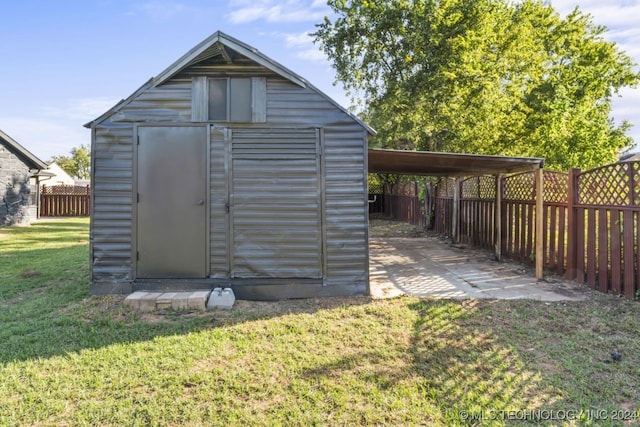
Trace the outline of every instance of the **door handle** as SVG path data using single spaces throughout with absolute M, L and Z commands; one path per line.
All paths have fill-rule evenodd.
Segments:
M 204 203 L 204 199 L 200 199 L 195 203 L 198 205 L 203 205 Z

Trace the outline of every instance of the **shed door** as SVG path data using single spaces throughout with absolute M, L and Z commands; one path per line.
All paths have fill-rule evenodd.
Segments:
M 207 151 L 206 127 L 138 127 L 137 184 L 138 199 L 137 212 L 137 278 L 202 278 L 206 277 L 207 195 L 206 187 Z
M 322 278 L 321 186 L 318 130 L 314 129 L 232 129 L 232 151 L 231 217 L 232 247 L 231 276 L 238 278 Z

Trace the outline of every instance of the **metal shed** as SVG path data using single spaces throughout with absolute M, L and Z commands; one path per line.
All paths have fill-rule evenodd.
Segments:
M 368 294 L 367 195 L 367 140 L 373 130 L 299 76 L 244 43 L 217 31 L 113 108 L 85 126 L 92 130 L 91 292 L 97 294 L 152 290 L 208 289 L 217 286 L 231 286 L 239 298 L 260 299 Z

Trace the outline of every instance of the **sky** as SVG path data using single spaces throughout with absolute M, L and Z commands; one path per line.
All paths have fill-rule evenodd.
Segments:
M 256 48 L 264 54 L 300 75 L 346 108 L 350 104 L 340 84 L 334 86 L 335 74 L 330 63 L 308 35 L 331 12 L 324 0 L 130 0 L 24 0 L 3 2 L 0 32 L 0 129 L 45 162 L 55 155 L 69 155 L 71 148 L 90 143 L 90 131 L 82 126 L 99 116 L 120 100 L 127 97 L 153 76 L 157 75 L 197 44 L 218 30 L 222 31 Z M 640 0 L 552 0 L 551 4 L 563 15 L 577 6 L 583 11 L 591 14 L 595 23 L 609 28 L 604 38 L 616 42 L 636 63 L 640 63 Z M 629 133 L 640 145 L 640 89 L 627 89 L 613 100 L 613 118 L 617 123 L 625 119 L 634 125 Z

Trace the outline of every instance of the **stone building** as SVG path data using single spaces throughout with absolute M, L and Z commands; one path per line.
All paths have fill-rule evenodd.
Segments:
M 46 169 L 46 164 L 6 134 L 0 130 L 0 226 L 13 225 L 28 225 L 31 219 L 36 217 L 38 204 L 37 187 L 31 184 L 31 179 L 35 178 L 36 183 L 43 169 Z

